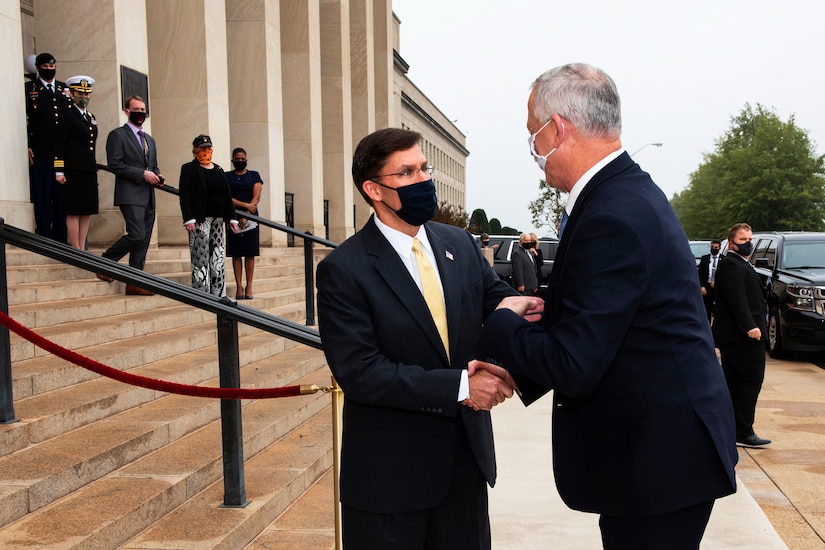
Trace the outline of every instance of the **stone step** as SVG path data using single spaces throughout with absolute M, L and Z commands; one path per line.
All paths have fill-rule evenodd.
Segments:
M 219 400 L 165 394 L 157 399 L 128 409 L 78 429 L 72 430 L 37 445 L 33 445 L 0 459 L 0 517 L 4 524 L 24 516 L 37 521 L 31 513 L 102 478 L 123 467 L 130 476 L 143 465 L 150 464 L 153 475 L 172 476 L 171 470 L 178 470 L 177 477 L 197 476 L 187 480 L 189 497 L 222 475 Z M 329 403 L 324 393 L 292 398 L 243 401 L 245 456 L 252 456 Z M 278 387 L 295 383 L 329 385 L 330 377 L 321 352 L 300 345 L 263 361 L 242 368 L 243 387 Z M 5 529 L 0 529 L 0 547 L 6 547 Z M 203 382 L 204 386 L 218 386 L 216 377 Z
M 6 263 L 9 268 L 20 266 L 64 266 L 62 262 L 21 249 L 11 245 L 6 246 Z M 279 245 L 275 246 L 261 246 L 259 261 L 269 261 L 295 263 L 299 258 L 302 263 L 304 252 L 302 246 L 290 247 Z M 184 260 L 189 261 L 190 255 L 188 247 L 182 246 L 149 248 L 147 258 L 147 265 L 160 260 Z M 87 252 L 97 256 L 101 256 L 105 248 L 92 247 Z M 314 250 L 317 255 L 328 249 L 324 247 L 316 246 Z M 127 263 L 127 258 L 123 258 L 120 263 Z
M 329 469 L 332 462 L 329 399 L 327 394 L 242 402 L 247 494 L 252 503 L 244 509 L 220 509 L 223 493 L 219 401 L 174 395 L 118 383 L 46 353 L 12 334 L 14 411 L 20 421 L 0 426 L 0 548 L 241 548 L 272 523 Z M 180 383 L 217 386 L 216 317 L 162 296 L 143 297 L 123 296 L 123 282 L 102 283 L 91 273 L 7 245 L 10 315 L 42 336 L 104 364 L 144 376 Z M 242 387 L 274 387 L 296 383 L 328 385 L 331 379 L 322 352 L 243 324 L 238 326 Z M 262 248 L 256 267 L 255 299 L 238 302 L 239 307 L 257 309 L 300 324 L 305 322 L 303 248 Z M 150 249 L 146 271 L 189 287 L 188 247 Z M 227 296 L 235 297 L 234 273 L 227 261 Z M 327 252 L 316 247 L 316 262 Z
M 152 399 L 155 393 L 116 382 L 51 356 L 25 362 L 13 370 L 13 387 L 16 416 L 28 421 L 0 426 L 0 456 L 68 430 L 74 429 L 129 407 Z M 105 365 L 135 374 L 181 383 L 197 384 L 218 372 L 218 356 L 214 322 L 205 322 L 150 337 L 153 345 L 142 348 L 120 342 L 106 343 L 94 347 L 88 356 Z M 291 341 L 248 326 L 239 326 L 239 362 L 244 365 L 273 356 L 298 344 Z M 302 312 L 298 305 L 288 304 L 279 308 L 280 317 L 289 318 L 289 311 Z

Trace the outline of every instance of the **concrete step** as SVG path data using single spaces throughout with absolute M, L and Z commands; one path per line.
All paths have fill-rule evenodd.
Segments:
M 223 492 L 219 400 L 178 396 L 117 383 L 46 353 L 11 334 L 16 423 L 0 425 L 0 548 L 240 548 L 254 539 L 328 470 L 332 462 L 328 394 L 242 402 L 247 493 L 252 503 L 244 509 L 220 509 Z M 123 282 L 103 283 L 87 272 L 7 246 L 10 315 L 45 338 L 109 366 L 154 379 L 217 387 L 216 317 L 162 296 L 143 297 L 123 296 Z M 328 385 L 331 379 L 321 352 L 245 325 L 239 325 L 241 377 L 243 387 L 274 387 L 296 383 Z M 263 249 L 256 266 L 255 299 L 240 301 L 238 307 L 258 309 L 301 324 L 305 321 L 303 251 L 299 248 Z M 171 248 L 150 250 L 147 271 L 189 287 L 188 248 Z M 234 275 L 227 261 L 227 296 L 235 296 Z
M 0 459 L 0 519 L 5 523 L 27 515 L 28 521 L 38 521 L 31 513 L 104 477 L 121 468 L 131 471 L 152 453 L 158 452 L 150 462 L 156 466 L 168 461 L 167 470 L 183 467 L 193 468 L 188 475 L 199 476 L 198 480 L 189 478 L 190 496 L 221 475 L 220 408 L 218 400 L 163 394 L 160 398 L 134 406 L 78 429 L 68 431 L 37 445 L 33 445 Z M 243 402 L 245 456 L 252 456 L 295 426 L 328 404 L 328 396 L 319 393 L 309 396 Z M 277 387 L 295 383 L 329 385 L 330 377 L 321 352 L 299 345 L 274 357 L 244 367 L 241 374 L 244 387 Z M 200 384 L 206 386 L 218 386 L 217 376 Z M 5 547 L 5 530 L 0 528 L 0 547 Z M 150 390 L 137 389 L 145 394 Z

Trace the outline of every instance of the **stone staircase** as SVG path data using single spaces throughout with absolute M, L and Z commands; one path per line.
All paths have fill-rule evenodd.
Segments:
M 324 393 L 280 399 L 251 400 L 242 402 L 246 494 L 250 503 L 244 508 L 224 508 L 219 400 L 174 395 L 114 382 L 54 356 L 11 334 L 14 407 L 19 422 L 0 425 L 0 549 L 223 549 L 334 548 L 332 485 L 332 448 L 330 396 Z M 105 364 L 131 373 L 177 383 L 219 386 L 215 316 L 161 296 L 124 296 L 124 283 L 99 281 L 94 274 L 7 246 L 7 272 L 10 316 L 43 337 Z M 242 324 L 238 326 L 242 387 L 274 387 L 297 384 L 329 385 L 331 380 L 322 352 Z M 253 307 L 302 324 L 305 320 L 302 248 L 264 248 L 256 264 L 255 299 L 240 302 L 240 307 Z M 189 286 L 188 248 L 150 250 L 146 271 Z M 234 283 L 229 283 L 226 295 L 235 296 Z M 228 280 L 234 280 L 228 264 Z

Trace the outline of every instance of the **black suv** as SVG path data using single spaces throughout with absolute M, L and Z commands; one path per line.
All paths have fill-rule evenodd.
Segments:
M 490 239 L 489 246 L 494 248 L 494 263 L 493 268 L 500 278 L 512 285 L 511 262 L 511 257 L 515 247 L 519 247 L 519 235 L 490 235 Z M 541 268 L 542 276 L 539 282 L 541 287 L 546 287 L 553 264 L 554 259 L 558 245 L 558 239 L 544 238 L 540 238 L 538 246 L 542 253 L 544 262 Z M 478 235 L 475 240 L 479 240 Z
M 825 233 L 799 232 L 772 232 L 753 234 L 754 251 L 750 259 L 766 290 L 768 338 L 768 351 L 771 357 L 779 358 L 787 351 L 825 351 Z

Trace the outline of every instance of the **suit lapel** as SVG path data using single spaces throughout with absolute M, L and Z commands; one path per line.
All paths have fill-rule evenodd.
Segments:
M 362 230 L 365 241 L 367 254 L 375 258 L 374 267 L 379 276 L 386 282 L 387 286 L 397 297 L 434 346 L 440 350 L 446 363 L 447 359 L 439 334 L 423 296 L 398 255 L 376 226 L 374 221 L 371 217 Z M 450 316 L 450 309 L 448 305 L 447 309 L 448 319 L 448 330 L 451 325 Z
M 551 273 L 551 283 L 557 280 L 564 262 L 572 235 L 588 204 L 592 196 L 598 193 L 600 185 L 621 172 L 630 168 L 635 164 L 628 154 L 624 152 L 597 172 L 584 188 L 578 198 L 574 207 L 574 211 L 570 213 L 564 232 L 564 236 L 560 241 L 554 261 L 554 268 Z

